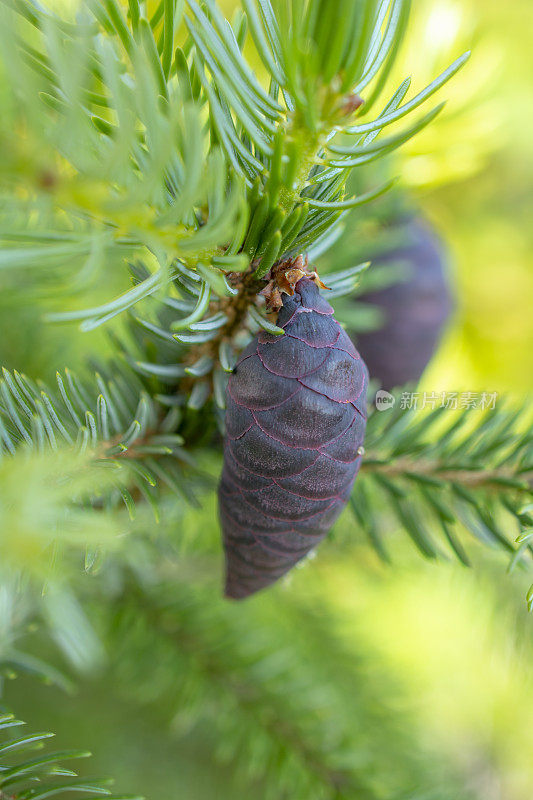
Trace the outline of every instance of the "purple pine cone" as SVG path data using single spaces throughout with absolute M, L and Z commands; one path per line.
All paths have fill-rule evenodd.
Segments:
M 271 584 L 283 575 L 322 540 L 347 502 L 361 461 L 359 449 L 363 443 L 366 421 L 367 369 L 348 336 L 333 317 L 333 310 L 310 279 L 302 279 L 297 283 L 294 296 L 286 296 L 276 323 L 286 331 L 282 337 L 262 332 L 244 350 L 229 381 L 227 395 L 225 459 L 219 491 L 219 504 L 226 557 L 226 597 L 243 598 Z
M 413 218 L 401 224 L 407 240 L 405 244 L 391 251 L 382 253 L 375 260 L 382 264 L 398 261 L 410 266 L 411 273 L 408 279 L 374 292 L 362 295 L 360 299 L 377 306 L 385 313 L 385 325 L 377 331 L 370 331 L 357 336 L 358 347 L 368 367 L 371 377 L 376 378 L 386 391 L 413 381 L 417 383 L 437 348 L 445 324 L 452 310 L 452 305 L 446 272 L 446 251 L 434 230 L 421 219 Z

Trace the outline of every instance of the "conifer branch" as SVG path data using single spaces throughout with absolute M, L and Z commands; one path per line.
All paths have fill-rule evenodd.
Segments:
M 227 744 L 220 755 L 241 773 L 246 786 L 273 785 L 278 796 L 339 798 L 358 797 L 376 799 L 402 784 L 410 791 L 415 773 L 418 789 L 431 784 L 435 776 L 425 774 L 401 723 L 395 724 L 372 678 L 375 672 L 363 654 L 348 652 L 344 642 L 321 620 L 321 611 L 309 598 L 273 596 L 259 607 L 251 603 L 234 614 L 214 599 L 205 607 L 206 597 L 213 598 L 211 589 L 195 582 L 195 592 L 175 580 L 159 581 L 157 587 L 128 582 L 127 589 L 113 600 L 114 615 L 107 629 L 113 643 L 112 652 L 121 655 L 113 661 L 113 675 L 133 701 L 152 705 L 164 697 L 165 711 L 179 732 L 202 726 L 207 707 L 209 728 L 215 725 L 217 736 Z M 153 653 L 158 653 L 158 685 L 156 693 L 146 662 L 153 663 Z M 395 742 L 386 754 L 379 744 L 385 736 Z M 369 746 L 368 730 L 380 730 L 380 737 Z M 185 684 L 176 680 L 176 670 L 188 675 Z M 263 637 L 267 626 L 268 642 Z
M 511 554 L 513 567 L 533 554 L 526 534 L 533 521 L 526 504 L 533 496 L 532 422 L 528 411 L 518 411 L 503 403 L 501 407 L 483 412 L 466 408 L 447 422 L 445 417 L 446 409 L 437 408 L 428 413 L 396 409 L 370 415 L 367 454 L 364 459 L 362 479 L 354 489 L 351 506 L 356 519 L 368 533 L 371 541 L 381 556 L 388 558 L 381 536 L 389 529 L 391 522 L 406 531 L 423 555 L 432 558 L 442 553 L 430 532 L 440 531 L 447 545 L 462 562 L 468 564 L 469 560 L 457 532 L 466 529 L 485 546 L 500 548 Z M 387 507 L 388 513 L 380 512 L 380 508 Z
M 509 467 L 503 467 L 488 470 L 482 469 L 469 469 L 459 466 L 446 468 L 439 459 L 429 460 L 413 456 L 405 456 L 392 461 L 380 459 L 378 455 L 374 456 L 370 453 L 365 456 L 363 468 L 366 473 L 372 473 L 381 474 L 390 478 L 409 477 L 433 480 L 437 482 L 461 484 L 467 488 L 491 488 L 496 489 L 504 485 L 515 489 L 519 492 L 530 492 L 533 485 L 533 469 L 518 473 Z
M 343 189 L 355 163 L 329 166 L 324 154 L 341 132 L 351 132 L 355 115 L 365 109 L 349 82 L 355 80 L 361 92 L 385 61 L 405 13 L 403 1 L 384 7 L 373 0 L 362 9 L 350 11 L 348 26 L 343 30 L 324 8 L 309 30 L 282 4 L 246 2 L 252 37 L 261 59 L 273 70 L 270 92 L 265 90 L 246 62 L 234 31 L 211 0 L 204 10 L 193 0 L 185 17 L 188 39 L 170 60 L 171 38 L 176 36 L 179 19 L 166 20 L 170 7 L 150 21 L 124 16 L 119 8 L 96 0 L 89 5 L 91 14 L 72 24 L 26 0 L 9 3 L 38 33 L 39 48 L 27 44 L 24 26 L 19 30 L 5 11 L 6 66 L 13 80 L 13 117 L 5 127 L 6 177 L 12 182 L 21 162 L 29 164 L 24 173 L 32 188 L 31 202 L 54 206 L 83 225 L 81 237 L 58 227 L 51 238 L 27 230 L 25 203 L 18 200 L 22 227 L 16 234 L 17 248 L 7 247 L 3 256 L 6 267 L 38 265 L 45 259 L 90 259 L 93 279 L 106 258 L 155 253 L 162 280 L 146 284 L 146 291 L 165 291 L 165 275 L 176 257 L 191 278 L 196 272 L 217 295 L 229 295 L 223 272 L 244 271 L 252 259 L 261 259 L 264 273 L 273 262 L 308 246 L 335 224 L 345 207 L 370 200 L 377 192 L 346 202 Z M 406 92 L 396 92 L 370 130 L 347 154 L 374 158 L 392 146 L 386 139 L 380 151 L 374 140 L 381 129 L 428 99 L 459 67 L 464 58 L 409 103 L 399 106 Z M 54 319 L 80 319 L 87 330 L 139 302 L 146 294 L 141 291 L 111 302 L 108 309 L 52 315 Z M 23 141 L 9 133 L 22 118 L 29 131 L 28 139 Z M 67 135 L 72 125 L 85 145 L 82 158 Z M 314 61 L 306 54 L 305 37 L 311 37 L 319 57 Z M 325 48 L 324 29 L 334 32 L 335 51 Z M 406 140 L 420 128 L 415 125 L 392 144 Z M 202 132 L 201 121 L 209 113 L 209 129 Z M 48 106 L 34 103 L 36 90 Z M 105 47 L 98 38 L 100 27 L 105 31 Z M 14 241 L 13 225 L 6 241 Z
M 138 796 L 114 794 L 109 788 L 110 780 L 83 780 L 71 769 L 63 766 L 64 762 L 90 757 L 90 753 L 84 751 L 70 750 L 42 753 L 42 749 L 53 734 L 44 732 L 4 739 L 0 743 L 0 800 L 38 800 L 42 798 L 57 797 L 66 793 L 82 793 L 85 798 L 103 796 L 113 800 L 144 800 Z M 11 715 L 13 714 L 0 714 L 0 732 L 14 731 L 25 724 Z M 18 760 L 21 755 L 27 756 L 25 761 Z

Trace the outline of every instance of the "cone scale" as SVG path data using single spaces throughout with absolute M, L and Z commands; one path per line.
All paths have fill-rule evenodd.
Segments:
M 274 583 L 310 552 L 325 536 L 346 504 L 360 465 L 366 420 L 367 369 L 348 336 L 333 316 L 333 311 L 312 280 L 306 278 L 297 282 L 293 296 L 286 295 L 276 323 L 286 332 L 279 337 L 262 330 L 243 352 L 229 380 L 227 391 L 226 434 L 223 469 L 219 490 L 219 507 L 226 560 L 226 597 L 242 599 Z

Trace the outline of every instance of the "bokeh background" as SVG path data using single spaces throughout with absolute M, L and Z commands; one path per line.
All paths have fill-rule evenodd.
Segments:
M 410 196 L 446 240 L 457 307 L 440 348 L 422 380 L 423 390 L 489 391 L 512 395 L 519 403 L 530 403 L 533 371 L 533 59 L 533 6 L 529 0 L 416 0 L 406 41 L 395 70 L 400 78 L 411 73 L 417 90 L 465 49 L 472 48 L 472 57 L 460 74 L 440 92 L 449 104 L 435 123 L 406 146 L 390 166 L 400 177 L 400 190 Z M 527 575 L 507 574 L 504 555 L 476 554 L 476 569 L 468 570 L 455 563 L 428 564 L 391 531 L 393 565 L 384 567 L 362 543 L 337 551 L 332 545 L 278 590 L 278 606 L 285 592 L 315 593 L 323 626 L 342 627 L 347 649 L 364 655 L 386 706 L 408 714 L 420 740 L 430 742 L 484 800 L 530 800 L 533 795 L 533 617 L 526 612 Z M 105 672 L 80 682 L 80 689 L 65 699 L 59 690 L 20 678 L 6 689 L 9 702 L 36 727 L 55 727 L 60 745 L 88 747 L 95 755 L 94 771 L 112 771 L 123 790 L 145 792 L 152 798 L 241 798 L 230 764 L 219 763 L 201 733 L 192 734 L 164 717 L 165 698 L 137 705 L 122 690 L 120 677 Z M 66 364 L 80 365 L 90 349 L 107 347 L 104 335 L 46 327 L 33 307 L 24 319 L 13 318 L 9 293 L 0 293 L 1 330 L 17 329 L 21 334 L 0 340 L 0 362 L 38 377 Z M 191 514 L 179 522 L 189 537 L 207 525 L 209 538 L 217 537 L 213 505 L 196 518 Z M 269 599 L 260 596 L 254 602 L 268 607 Z M 343 518 L 339 526 L 350 527 L 350 520 Z

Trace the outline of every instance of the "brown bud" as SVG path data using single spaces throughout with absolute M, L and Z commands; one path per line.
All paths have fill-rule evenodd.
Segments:
M 341 113 L 345 116 L 350 116 L 356 112 L 364 103 L 364 100 L 357 94 L 352 92 L 345 96 L 341 105 Z

